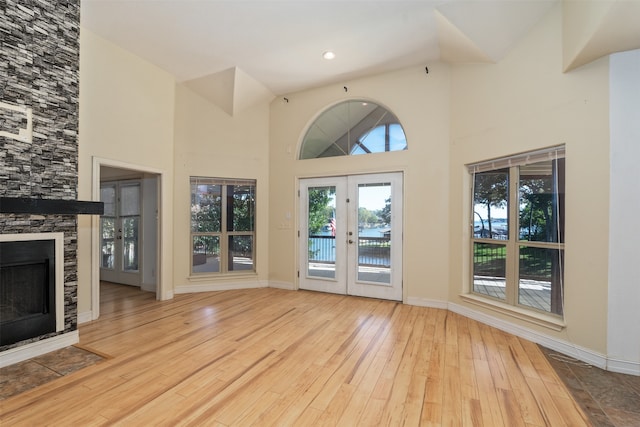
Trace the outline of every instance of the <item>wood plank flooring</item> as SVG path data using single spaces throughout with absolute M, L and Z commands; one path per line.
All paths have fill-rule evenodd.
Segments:
M 172 301 L 156 302 L 153 295 L 128 287 L 102 283 L 100 320 L 80 326 L 80 344 L 110 358 L 100 363 L 1 402 L 0 425 L 25 426 L 47 425 L 68 426 L 120 425 L 125 426 L 265 426 L 310 425 L 379 426 L 586 426 L 589 422 L 536 345 L 448 311 L 404 305 L 393 302 L 302 291 L 260 289 L 177 295 Z

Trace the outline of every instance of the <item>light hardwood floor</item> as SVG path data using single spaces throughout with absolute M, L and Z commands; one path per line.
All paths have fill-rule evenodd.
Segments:
M 392 302 L 303 291 L 261 289 L 178 295 L 171 301 L 157 302 L 152 295 L 130 287 L 102 284 L 101 320 L 80 326 L 81 345 L 110 357 L 105 361 L 9 399 L 0 402 L 0 425 L 59 426 L 119 425 L 128 426 L 174 425 L 197 426 L 299 425 L 482 426 L 584 426 L 590 424 L 536 345 L 448 311 L 404 305 Z

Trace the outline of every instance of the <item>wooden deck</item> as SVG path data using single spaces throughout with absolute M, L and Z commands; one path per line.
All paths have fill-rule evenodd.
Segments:
M 108 425 L 137 426 L 161 425 L 208 426 L 286 425 L 495 426 L 583 426 L 589 423 L 536 345 L 445 310 L 415 307 L 386 301 L 309 292 L 272 289 L 241 290 L 182 295 L 165 302 L 155 301 L 153 295 L 130 287 L 102 284 L 101 320 L 80 326 L 81 345 L 110 357 L 105 361 L 1 402 L 0 425 L 25 426 L 48 425 L 71 426 Z

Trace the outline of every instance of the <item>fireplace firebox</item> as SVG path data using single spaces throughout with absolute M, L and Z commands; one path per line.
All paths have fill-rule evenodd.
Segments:
M 0 346 L 9 345 L 21 341 L 41 336 L 56 331 L 56 301 L 55 297 L 56 285 L 56 261 L 55 240 L 29 240 L 27 241 L 8 241 L 0 242 Z

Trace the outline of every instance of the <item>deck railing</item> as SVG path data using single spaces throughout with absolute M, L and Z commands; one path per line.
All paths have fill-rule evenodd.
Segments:
M 359 240 L 359 251 L 358 256 L 360 265 L 386 267 L 390 266 L 390 237 L 367 237 L 361 236 Z M 309 262 L 334 263 L 336 259 L 335 252 L 335 236 L 315 235 L 309 236 Z
M 548 280 L 554 272 L 554 264 L 558 264 L 558 251 L 545 248 L 527 247 L 520 250 L 519 270 L 520 278 L 524 279 L 539 280 Z M 506 273 L 506 246 L 504 245 L 477 242 L 474 246 L 474 273 L 482 276 L 505 277 Z

